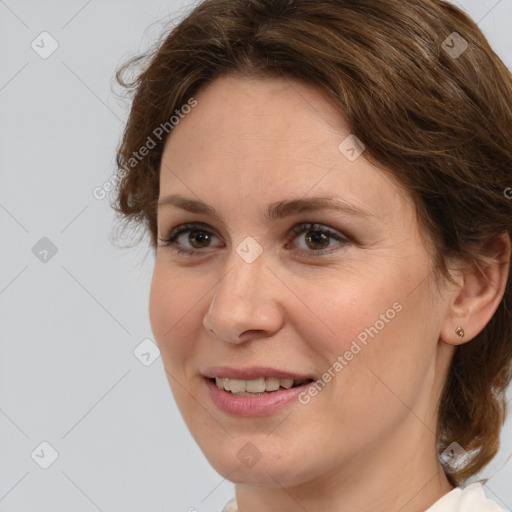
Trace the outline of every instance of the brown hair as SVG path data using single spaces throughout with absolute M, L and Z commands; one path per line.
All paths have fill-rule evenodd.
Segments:
M 159 171 L 164 142 L 173 128 L 170 117 L 211 81 L 225 73 L 237 73 L 250 77 L 283 77 L 308 83 L 329 97 L 345 116 L 355 135 L 366 145 L 366 156 L 388 171 L 415 197 L 418 217 L 434 244 L 436 269 L 447 275 L 446 257 L 457 254 L 483 267 L 486 263 L 479 250 L 490 240 L 504 233 L 511 234 L 512 202 L 504 191 L 512 185 L 512 75 L 491 48 L 475 23 L 458 8 L 440 0 L 205 0 L 186 16 L 154 50 L 127 63 L 116 74 L 120 83 L 134 94 L 131 112 L 117 156 L 119 182 L 116 208 L 122 219 L 148 228 L 155 246 L 157 235 L 155 202 L 159 193 Z M 504 297 L 491 321 L 476 338 L 456 348 L 440 402 L 437 436 L 439 454 L 454 441 L 472 455 L 463 468 L 445 467 L 445 472 L 455 486 L 482 469 L 496 454 L 506 413 L 505 390 L 511 378 L 512 344 L 512 284 L 509 276 Z M 147 66 L 131 81 L 122 80 L 126 71 L 145 61 Z M 151 140 L 151 150 L 138 153 Z M 164 137 L 156 128 L 166 127 Z

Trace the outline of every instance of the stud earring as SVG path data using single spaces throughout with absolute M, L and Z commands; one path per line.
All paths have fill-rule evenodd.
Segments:
M 465 333 L 463 328 L 460 326 L 458 326 L 455 330 L 456 333 L 460 338 L 461 341 L 465 334 Z

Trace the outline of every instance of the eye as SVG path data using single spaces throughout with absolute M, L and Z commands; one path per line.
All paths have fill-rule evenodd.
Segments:
M 291 244 L 292 248 L 294 244 L 291 243 L 295 238 L 304 243 L 299 245 L 299 253 L 306 256 L 320 256 L 329 253 L 336 252 L 350 243 L 350 239 L 336 231 L 332 230 L 324 225 L 313 223 L 303 223 L 292 228 L 291 232 L 294 236 L 288 242 L 285 248 L 289 249 Z M 303 234 L 306 236 L 298 236 Z M 336 247 L 335 250 L 331 248 Z
M 164 238 L 159 237 L 158 240 L 161 242 L 160 246 L 168 247 L 179 254 L 183 254 L 191 256 L 198 255 L 201 249 L 205 249 L 211 246 L 212 240 L 218 238 L 213 232 L 200 223 L 193 224 L 184 224 L 176 227 Z

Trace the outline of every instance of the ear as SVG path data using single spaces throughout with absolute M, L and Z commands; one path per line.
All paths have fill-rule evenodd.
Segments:
M 443 322 L 440 334 L 441 340 L 452 345 L 457 345 L 469 341 L 478 335 L 488 323 L 496 311 L 503 297 L 508 279 L 511 256 L 511 242 L 509 234 L 505 233 L 486 244 L 481 252 L 486 267 L 481 268 L 467 262 L 459 264 L 454 277 L 457 284 L 449 296 L 448 313 Z M 464 335 L 460 336 L 457 331 L 459 326 L 463 329 Z

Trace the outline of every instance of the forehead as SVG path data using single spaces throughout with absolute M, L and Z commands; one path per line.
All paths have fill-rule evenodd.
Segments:
M 369 162 L 364 153 L 357 155 L 363 148 L 358 145 L 345 119 L 321 93 L 312 87 L 285 79 L 249 79 L 227 75 L 217 79 L 197 94 L 197 106 L 175 127 L 167 141 L 162 160 L 160 196 L 177 193 L 192 193 L 199 197 L 212 197 L 212 189 L 219 199 L 231 189 L 237 189 L 239 208 L 250 199 L 251 203 L 278 201 L 287 198 L 326 194 L 336 196 L 372 211 L 378 216 L 403 215 L 405 209 L 412 209 L 411 198 L 389 173 Z

